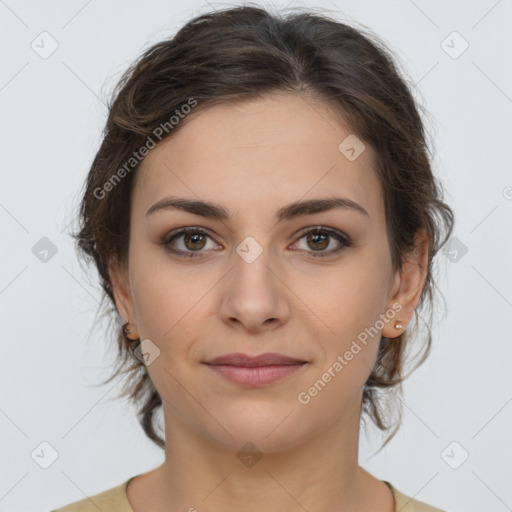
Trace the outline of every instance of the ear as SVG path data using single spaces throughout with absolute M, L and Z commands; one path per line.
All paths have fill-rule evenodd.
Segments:
M 428 238 L 425 230 L 423 228 L 416 233 L 414 247 L 404 257 L 402 269 L 396 272 L 390 293 L 390 297 L 388 305 L 388 310 L 393 309 L 397 313 L 391 321 L 386 323 L 382 331 L 382 336 L 389 338 L 396 338 L 402 334 L 411 320 L 418 303 L 425 284 L 427 274 L 428 258 Z M 395 321 L 399 320 L 403 327 L 395 328 Z M 396 303 L 400 303 L 402 309 L 398 311 Z
M 129 322 L 130 336 L 136 339 L 138 336 L 137 326 L 135 320 L 135 311 L 132 298 L 130 291 L 128 272 L 127 265 L 116 263 L 109 264 L 108 271 L 112 285 L 112 289 L 117 309 L 124 322 Z

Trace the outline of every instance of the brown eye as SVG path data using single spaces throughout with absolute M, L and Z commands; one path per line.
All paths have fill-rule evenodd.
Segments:
M 310 247 L 316 250 L 321 250 L 326 248 L 329 244 L 329 235 L 317 233 L 309 233 L 307 236 L 307 243 L 310 244 Z
M 335 231 L 319 226 L 303 234 L 299 239 L 300 240 L 304 238 L 306 242 L 306 249 L 299 248 L 314 257 L 323 257 L 333 255 L 338 253 L 344 249 L 351 246 L 352 244 L 349 238 Z M 333 239 L 339 246 L 329 250 L 324 250 L 331 245 Z
M 184 235 L 183 242 L 186 248 L 193 250 L 197 250 L 203 248 L 205 244 L 205 235 L 196 233 L 191 234 L 189 233 Z
M 166 250 L 174 254 L 185 257 L 195 257 L 205 255 L 208 251 L 202 249 L 205 249 L 207 242 L 211 237 L 205 232 L 198 228 L 188 227 L 180 230 L 171 236 L 167 236 L 161 243 L 165 246 Z

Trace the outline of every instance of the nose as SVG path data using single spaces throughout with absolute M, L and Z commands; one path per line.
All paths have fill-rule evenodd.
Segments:
M 265 249 L 255 259 L 245 257 L 243 252 L 234 255 L 232 269 L 223 281 L 222 296 L 219 313 L 223 321 L 233 327 L 234 325 L 253 333 L 277 328 L 287 322 L 290 316 L 290 305 L 288 301 L 287 288 L 282 277 L 278 275 L 279 271 L 272 268 L 268 257 L 269 251 Z

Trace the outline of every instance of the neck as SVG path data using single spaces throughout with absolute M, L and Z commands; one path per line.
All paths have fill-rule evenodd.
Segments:
M 139 497 L 128 494 L 134 512 L 150 508 L 156 512 L 174 510 L 213 510 L 258 512 L 262 510 L 270 512 L 315 510 L 358 511 L 371 510 L 389 512 L 393 510 L 391 493 L 385 484 L 375 478 L 358 465 L 359 423 L 360 409 L 333 420 L 331 428 L 301 442 L 296 441 L 283 449 L 285 437 L 273 445 L 267 441 L 280 430 L 285 434 L 294 428 L 291 416 L 270 435 L 263 436 L 253 443 L 254 449 L 245 448 L 243 452 L 235 447 L 246 445 L 245 439 L 223 445 L 192 430 L 170 413 L 164 404 L 166 446 L 164 463 L 149 473 Z

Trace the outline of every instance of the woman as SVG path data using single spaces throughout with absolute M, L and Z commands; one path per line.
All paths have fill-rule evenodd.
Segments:
M 110 380 L 123 371 L 131 374 L 123 393 L 140 405 L 139 418 L 146 435 L 165 450 L 165 463 L 110 490 L 61 508 L 57 512 L 97 510 L 127 512 L 264 510 L 381 512 L 441 510 L 405 495 L 387 481 L 378 479 L 358 465 L 359 427 L 366 414 L 391 439 L 401 423 L 391 418 L 383 392 L 398 392 L 404 377 L 404 351 L 414 338 L 409 327 L 419 310 L 433 300 L 433 258 L 452 232 L 453 216 L 432 173 L 419 109 L 384 44 L 352 27 L 311 12 L 283 16 L 246 5 L 202 15 L 190 21 L 173 38 L 154 45 L 125 73 L 113 95 L 103 141 L 89 173 L 80 213 L 81 229 L 76 235 L 78 248 L 96 264 L 106 296 L 118 313 L 119 366 Z M 154 414 L 162 407 L 165 437 L 155 431 Z M 421 362 L 427 356 L 431 341 L 429 334 Z

